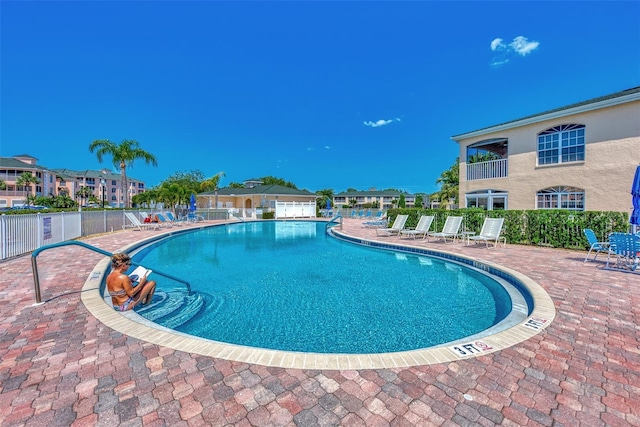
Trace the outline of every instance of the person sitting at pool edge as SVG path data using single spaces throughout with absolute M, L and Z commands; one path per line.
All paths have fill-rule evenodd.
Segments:
M 107 278 L 107 288 L 112 300 L 112 304 L 117 311 L 125 311 L 133 309 L 140 301 L 144 305 L 151 303 L 154 293 L 156 285 L 155 281 L 148 281 L 146 275 L 141 277 L 138 284 L 134 286 L 130 278 L 126 273 L 131 263 L 130 257 L 124 253 L 117 253 L 112 255 L 111 259 L 112 265 L 112 270 Z

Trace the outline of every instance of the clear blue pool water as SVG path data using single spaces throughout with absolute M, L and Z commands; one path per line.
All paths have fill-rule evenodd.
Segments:
M 222 342 L 279 350 L 323 353 L 371 353 L 403 351 L 434 346 L 478 333 L 496 324 L 511 311 L 511 300 L 506 290 L 490 277 L 460 265 L 435 258 L 370 248 L 338 240 L 326 234 L 324 222 L 294 221 L 264 221 L 217 226 L 179 235 L 156 243 L 136 254 L 133 259 L 149 268 L 154 268 L 189 281 L 193 291 L 205 296 L 206 306 L 192 319 L 175 329 L 189 334 Z M 159 291 L 171 286 L 170 280 L 157 276 Z

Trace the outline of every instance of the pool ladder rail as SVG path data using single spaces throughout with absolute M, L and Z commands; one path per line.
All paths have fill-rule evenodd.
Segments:
M 52 249 L 64 246 L 74 245 L 83 247 L 106 256 L 110 257 L 114 254 L 111 253 L 96 247 L 79 241 L 67 241 L 43 246 L 33 251 L 31 256 L 32 274 L 33 272 L 35 293 L 36 305 L 42 304 L 39 276 L 37 262 L 37 258 L 40 253 L 46 250 Z M 184 284 L 187 290 L 187 294 L 192 295 L 190 282 L 183 279 L 162 272 L 154 268 L 154 273 L 178 282 Z M 131 264 L 135 266 L 141 265 L 132 260 Z
M 332 227 L 338 225 L 342 231 L 343 223 L 343 218 L 342 216 L 339 212 L 337 215 L 333 217 L 330 221 L 326 223 L 325 228 L 326 229 L 327 229 L 331 226 Z

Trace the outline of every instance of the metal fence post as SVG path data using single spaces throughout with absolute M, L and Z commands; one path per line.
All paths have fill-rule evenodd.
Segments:
M 37 213 L 37 234 L 36 239 L 37 243 L 37 247 L 39 247 L 43 245 L 43 230 L 42 217 L 40 213 Z

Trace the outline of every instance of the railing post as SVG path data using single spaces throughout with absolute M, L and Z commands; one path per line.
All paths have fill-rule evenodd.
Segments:
M 37 227 L 37 234 L 36 239 L 37 243 L 37 247 L 39 247 L 43 245 L 43 230 L 42 217 L 40 213 L 36 213 Z
M 0 260 L 3 260 L 7 258 L 7 233 L 6 214 L 2 214 L 0 217 Z
M 32 269 L 32 273 L 34 278 L 34 285 L 36 304 L 42 304 L 41 299 L 40 284 L 36 258 L 35 256 L 31 258 Z

